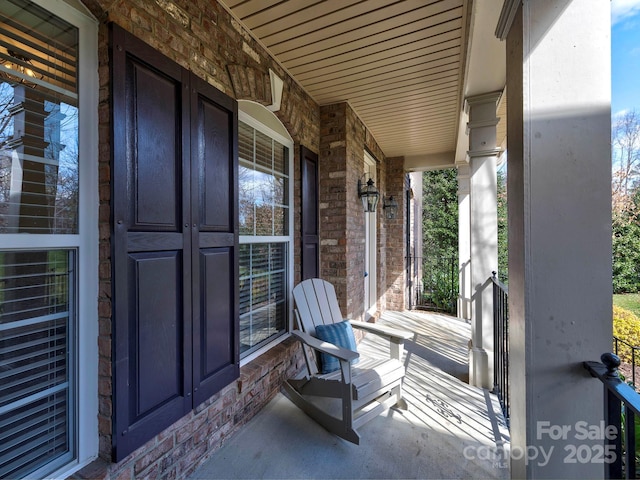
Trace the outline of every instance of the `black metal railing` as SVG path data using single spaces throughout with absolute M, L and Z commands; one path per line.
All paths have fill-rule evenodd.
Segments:
M 584 367 L 595 377 L 600 379 L 604 385 L 604 419 L 607 425 L 615 428 L 616 435 L 605 435 L 605 478 L 609 479 L 630 478 L 636 478 L 637 469 L 636 454 L 636 429 L 640 427 L 640 395 L 620 378 L 618 371 L 621 359 L 612 353 L 606 353 L 601 356 L 601 362 L 588 361 L 584 363 Z
M 510 410 L 509 379 L 509 353 L 508 330 L 508 287 L 499 281 L 494 270 L 491 279 L 493 283 L 493 314 L 494 336 L 494 384 L 493 393 L 498 396 L 507 425 L 509 425 Z
M 424 257 L 410 256 L 408 260 L 413 267 L 413 277 L 418 279 L 410 285 L 410 308 L 445 312 L 455 315 L 457 314 L 458 284 L 458 265 L 457 257 Z
M 624 380 L 634 388 L 636 388 L 636 359 L 639 358 L 640 352 L 640 347 L 631 344 L 624 340 L 615 336 L 613 337 L 614 349 L 614 353 L 620 358 L 626 360 L 630 358 L 631 361 L 626 363 L 630 363 L 631 369 L 631 380 L 626 375 Z

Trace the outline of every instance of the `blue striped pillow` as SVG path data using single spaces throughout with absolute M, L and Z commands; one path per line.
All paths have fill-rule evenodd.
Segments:
M 316 326 L 316 337 L 321 340 L 352 351 L 357 351 L 356 343 L 354 333 L 349 321 L 343 321 L 333 324 Z M 321 373 L 329 373 L 337 370 L 341 367 L 338 358 L 328 354 L 320 353 L 320 359 Z M 358 363 L 359 359 L 357 358 L 351 361 L 352 364 Z

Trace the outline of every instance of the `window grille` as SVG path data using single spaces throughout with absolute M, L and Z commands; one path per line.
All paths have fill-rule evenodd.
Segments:
M 0 253 L 0 394 L 0 478 L 21 478 L 55 459 L 65 458 L 72 454 L 72 440 L 70 436 L 73 366 L 71 361 L 74 309 L 74 252 L 67 250 L 7 252 Z
M 240 277 L 239 281 L 240 299 L 240 351 L 243 356 L 255 351 L 287 331 L 289 276 L 288 256 L 291 248 L 291 240 L 289 224 L 289 149 L 266 133 L 243 122 L 239 122 L 239 206 L 240 242 L 239 257 Z

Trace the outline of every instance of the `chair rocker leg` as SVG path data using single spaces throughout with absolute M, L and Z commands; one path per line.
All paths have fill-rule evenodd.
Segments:
M 395 405 L 393 405 L 393 407 L 404 411 L 408 410 L 408 405 L 402 394 L 402 387 L 403 386 L 399 385 L 395 387 L 394 387 L 391 393 L 396 395 L 397 401 Z
M 299 408 L 328 431 L 356 445 L 360 445 L 360 436 L 351 424 L 333 416 L 327 413 L 312 403 L 307 400 L 288 382 L 284 382 L 283 387 L 283 393 Z

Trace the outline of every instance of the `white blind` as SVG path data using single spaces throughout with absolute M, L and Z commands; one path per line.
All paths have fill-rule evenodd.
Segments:
M 0 252 L 0 478 L 21 478 L 55 459 L 71 453 L 70 426 L 69 418 L 71 386 L 70 344 L 73 306 L 72 284 L 73 280 L 73 252 L 65 250 L 41 251 Z
M 240 333 L 241 353 L 257 348 L 274 337 L 286 331 L 287 271 L 287 243 L 257 243 L 240 245 L 239 251 L 240 257 Z
M 242 122 L 239 122 L 239 185 L 240 235 L 277 236 L 285 236 L 289 235 L 288 219 L 289 215 L 289 195 L 288 148 L 261 132 Z

